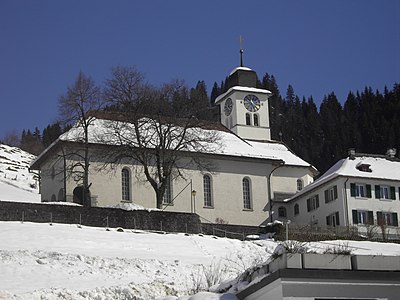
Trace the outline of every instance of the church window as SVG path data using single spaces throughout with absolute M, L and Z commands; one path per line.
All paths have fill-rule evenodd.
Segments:
M 123 168 L 121 172 L 122 184 L 122 201 L 131 201 L 130 188 L 130 183 L 131 181 L 130 176 L 130 172 L 127 168 Z
M 299 213 L 299 204 L 296 203 L 294 206 L 294 215 L 298 215 Z
M 243 199 L 244 209 L 252 209 L 251 198 L 250 180 L 247 178 L 243 178 L 242 182 L 243 190 Z
M 167 182 L 166 188 L 164 193 L 163 202 L 165 204 L 172 204 L 173 199 L 172 194 L 172 182 L 170 178 L 171 177 L 168 177 Z
M 286 212 L 286 208 L 282 206 L 278 208 L 278 216 L 281 217 L 286 218 L 287 214 Z
M 212 199 L 212 188 L 211 184 L 212 184 L 210 175 L 204 175 L 203 178 L 204 199 L 204 206 L 207 207 L 211 207 L 213 206 Z
M 303 180 L 301 179 L 297 179 L 297 191 L 299 191 L 303 189 Z
M 250 113 L 246 113 L 246 125 L 251 125 L 251 117 Z
M 258 126 L 256 127 L 260 126 L 259 123 L 259 115 L 258 114 L 254 114 L 253 117 L 253 119 L 254 123 L 253 121 L 254 126 Z

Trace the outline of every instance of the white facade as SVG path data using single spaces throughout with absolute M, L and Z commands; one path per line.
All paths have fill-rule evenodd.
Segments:
M 400 160 L 394 158 L 374 155 L 360 155 L 356 154 L 338 162 L 320 178 L 284 202 L 278 205 L 287 209 L 287 216 L 279 219 L 290 219 L 292 223 L 300 225 L 311 224 L 325 226 L 357 226 L 361 232 L 367 232 L 382 225 L 387 226 L 388 233 L 398 233 L 398 218 L 400 211 Z

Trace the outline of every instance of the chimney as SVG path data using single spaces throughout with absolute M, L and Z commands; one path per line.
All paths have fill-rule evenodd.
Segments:
M 355 156 L 355 152 L 356 153 L 354 148 L 350 148 L 348 149 L 348 153 L 349 159 L 350 159 L 354 160 Z
M 391 148 L 387 150 L 386 155 L 387 158 L 395 158 L 396 153 L 396 149 L 395 148 Z

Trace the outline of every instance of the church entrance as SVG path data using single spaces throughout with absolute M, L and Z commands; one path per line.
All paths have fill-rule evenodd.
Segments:
M 73 191 L 73 202 L 78 204 L 83 205 L 84 203 L 84 191 L 83 186 L 77 186 Z

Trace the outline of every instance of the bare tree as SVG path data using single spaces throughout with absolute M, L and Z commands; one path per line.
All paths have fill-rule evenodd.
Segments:
M 103 136 L 103 142 L 117 146 L 115 151 L 108 151 L 108 162 L 115 164 L 127 159 L 139 164 L 143 169 L 146 179 L 152 187 L 156 195 L 156 208 L 162 208 L 163 198 L 169 182 L 178 177 L 184 177 L 182 170 L 190 165 L 194 165 L 201 170 L 212 170 L 212 164 L 200 153 L 208 153 L 217 148 L 218 135 L 217 130 L 206 129 L 208 124 L 198 120 L 190 115 L 186 118 L 182 118 L 182 112 L 188 111 L 189 102 L 180 101 L 180 106 L 176 107 L 172 105 L 174 99 L 185 97 L 187 90 L 179 81 L 164 86 L 160 88 L 151 87 L 143 82 L 143 77 L 133 68 L 119 67 L 113 70 L 112 77 L 106 84 L 105 94 L 109 102 L 122 113 L 113 113 L 111 117 L 112 121 L 108 122 L 108 134 Z
M 94 120 L 93 112 L 100 110 L 103 103 L 100 90 L 89 76 L 86 76 L 83 72 L 79 72 L 74 84 L 68 87 L 66 93 L 59 98 L 59 113 L 63 123 L 66 125 L 72 125 L 81 129 L 82 134 L 78 136 L 74 137 L 74 141 L 81 145 L 80 149 L 66 155 L 75 158 L 68 168 L 67 176 L 71 176 L 78 183 L 82 184 L 82 196 L 81 201 L 84 206 L 91 206 L 90 194 L 89 171 L 90 162 L 89 151 L 89 128 Z

